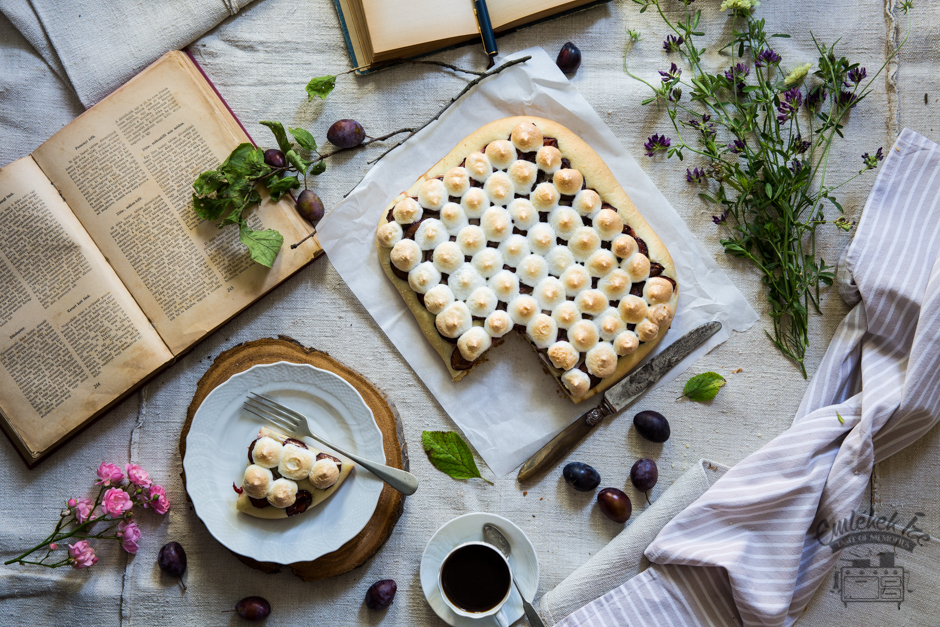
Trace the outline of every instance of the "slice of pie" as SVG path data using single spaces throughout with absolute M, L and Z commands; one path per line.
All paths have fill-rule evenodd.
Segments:
M 249 465 L 244 474 L 241 488 L 235 487 L 235 491 L 239 494 L 236 504 L 237 511 L 260 518 L 269 519 L 285 518 L 300 514 L 322 503 L 334 493 L 348 476 L 354 465 L 352 461 L 342 456 L 335 456 L 316 449 L 301 441 L 262 426 L 257 437 L 248 447 L 248 457 Z
M 636 366 L 666 334 L 676 312 L 678 293 L 675 267 L 669 253 L 596 152 L 570 130 L 549 120 L 526 116 L 496 120 L 472 133 L 382 211 L 376 238 L 380 263 L 416 318 L 426 338 L 441 356 L 455 381 L 464 377 L 490 348 L 512 330 L 528 339 L 565 394 L 576 403 L 602 391 Z

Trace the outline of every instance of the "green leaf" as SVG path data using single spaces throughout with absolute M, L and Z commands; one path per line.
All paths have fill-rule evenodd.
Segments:
M 246 175 L 248 171 L 247 168 L 247 162 L 250 155 L 255 148 L 251 143 L 243 143 L 236 147 L 226 160 L 219 168 L 219 170 L 228 173 L 242 175 Z
M 712 400 L 717 395 L 720 388 L 725 385 L 726 381 L 722 376 L 714 372 L 705 372 L 691 378 L 685 385 L 683 395 L 687 397 L 692 401 L 701 402 Z
M 315 140 L 311 133 L 301 128 L 289 128 L 290 133 L 301 147 L 307 150 L 314 151 L 318 148 Z
M 291 143 L 288 138 L 282 123 L 278 121 L 261 121 L 259 123 L 269 128 L 275 136 L 279 149 L 285 153 L 292 148 Z
M 315 163 L 309 173 L 313 175 L 318 175 L 324 172 L 326 168 L 326 162 L 321 160 Z
M 211 221 L 218 219 L 227 211 L 232 201 L 227 198 L 219 198 L 201 197 L 193 193 L 193 207 L 195 212 L 200 218 Z
M 837 417 L 840 423 L 840 424 L 844 424 L 845 422 L 844 418 L 837 412 Z
M 223 173 L 215 170 L 210 170 L 200 174 L 198 178 L 194 181 L 193 186 L 195 193 L 201 196 L 206 196 L 220 189 L 223 185 L 227 184 L 227 179 Z
M 301 174 L 302 174 L 306 171 L 307 165 L 305 161 L 293 150 L 288 150 L 285 154 L 288 162 Z
M 295 177 L 286 177 L 272 181 L 266 186 L 273 201 L 277 201 L 286 193 L 292 189 L 299 188 L 300 184 L 299 180 Z
M 256 262 L 267 267 L 271 267 L 285 239 L 278 231 L 271 229 L 257 231 L 252 229 L 243 223 L 239 229 L 239 239 L 249 250 L 252 259 Z
M 308 100 L 312 100 L 315 96 L 324 99 L 331 93 L 335 86 L 336 75 L 328 75 L 311 79 L 305 89 L 308 95 Z
M 459 479 L 482 478 L 469 447 L 456 432 L 430 431 L 422 431 L 422 444 L 433 466 L 452 478 Z M 488 483 L 493 483 L 485 479 Z

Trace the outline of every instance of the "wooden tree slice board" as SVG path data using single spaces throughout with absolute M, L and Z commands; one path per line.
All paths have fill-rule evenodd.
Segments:
M 408 470 L 409 464 L 406 444 L 403 437 L 400 416 L 389 399 L 361 375 L 345 366 L 324 352 L 309 348 L 284 335 L 277 338 L 265 338 L 238 345 L 220 354 L 199 381 L 180 436 L 179 447 L 181 458 L 185 455 L 186 438 L 196 411 L 209 392 L 232 376 L 255 365 L 284 361 L 311 365 L 337 374 L 355 387 L 372 411 L 377 424 L 383 435 L 383 444 L 387 465 Z M 233 553 L 242 562 L 265 573 L 277 573 L 286 565 L 297 576 L 306 581 L 320 580 L 340 575 L 360 566 L 380 549 L 389 537 L 403 511 L 404 496 L 386 484 L 380 495 L 374 514 L 361 532 L 338 549 L 315 560 L 284 565 L 259 561 Z M 185 473 L 181 473 L 185 487 Z

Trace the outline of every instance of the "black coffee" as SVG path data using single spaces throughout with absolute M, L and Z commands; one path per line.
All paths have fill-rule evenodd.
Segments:
M 482 613 L 491 610 L 503 600 L 511 584 L 511 576 L 508 566 L 495 548 L 476 544 L 465 546 L 456 550 L 447 558 L 442 567 L 441 580 L 444 594 L 455 606 L 468 612 Z

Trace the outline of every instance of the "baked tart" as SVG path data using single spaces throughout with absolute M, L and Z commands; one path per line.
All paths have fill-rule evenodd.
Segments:
M 257 437 L 248 447 L 248 464 L 243 477 L 241 487 L 233 486 L 239 495 L 236 504 L 236 510 L 258 518 L 273 519 L 285 518 L 300 514 L 322 503 L 334 493 L 348 476 L 354 464 L 345 457 L 329 454 L 314 448 L 303 442 L 262 426 Z
M 601 392 L 636 366 L 666 334 L 676 312 L 679 291 L 672 257 L 597 153 L 569 129 L 550 120 L 524 116 L 501 119 L 483 126 L 462 141 L 407 190 L 394 198 L 382 213 L 375 241 L 383 269 L 414 315 L 425 337 L 440 355 L 455 382 L 463 378 L 500 339 L 513 330 L 526 338 L 567 396 L 576 403 Z

